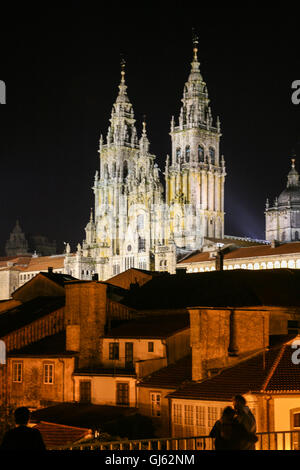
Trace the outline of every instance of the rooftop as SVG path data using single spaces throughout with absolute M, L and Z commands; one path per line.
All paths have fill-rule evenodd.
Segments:
M 108 338 L 153 338 L 164 338 L 169 336 L 178 331 L 185 329 L 189 327 L 189 313 L 177 314 L 173 314 L 157 315 L 154 313 L 141 318 L 125 322 L 111 329 L 105 336 Z
M 254 258 L 266 256 L 273 256 L 292 254 L 300 254 L 300 242 L 292 242 L 288 243 L 280 244 L 274 247 L 265 244 L 245 247 L 241 247 L 229 252 L 224 255 L 224 260 L 238 259 L 249 258 Z M 214 261 L 214 259 L 210 257 L 210 252 L 200 252 L 189 256 L 179 262 L 179 264 L 186 264 L 203 262 Z
M 176 309 L 196 306 L 217 307 L 239 307 L 272 306 L 276 307 L 289 306 L 300 307 L 300 301 L 299 293 L 300 271 L 296 269 L 252 270 L 236 270 L 217 271 L 202 273 L 182 273 L 174 275 L 166 275 L 154 278 L 133 292 L 129 292 L 125 297 L 123 303 L 131 307 L 139 309 Z
M 192 361 L 191 354 L 166 367 L 154 372 L 141 380 L 139 384 L 140 387 L 150 387 L 172 389 L 172 388 L 177 389 L 184 381 L 190 381 L 192 377 Z
M 299 365 L 292 362 L 292 355 L 295 350 L 291 346 L 292 342 L 296 339 L 300 340 L 299 336 L 265 352 L 261 352 L 256 355 L 220 372 L 218 375 L 200 382 L 191 382 L 169 395 L 172 398 L 197 399 L 220 401 L 231 401 L 232 397 L 237 394 L 246 394 L 251 392 L 262 393 L 285 393 L 300 392 L 300 369 Z
M 0 327 L 1 337 L 3 337 L 7 334 L 24 326 L 42 317 L 63 307 L 65 302 L 64 297 L 39 297 L 12 308 L 0 314 Z

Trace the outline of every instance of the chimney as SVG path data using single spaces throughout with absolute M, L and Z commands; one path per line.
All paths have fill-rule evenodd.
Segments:
M 278 245 L 278 244 L 277 240 L 273 239 L 272 238 L 271 245 L 272 250 L 273 249 L 277 247 Z
M 216 271 L 223 271 L 223 269 L 224 253 L 220 250 L 219 249 L 216 256 L 215 267 Z
M 176 268 L 176 275 L 181 275 L 181 276 L 185 274 L 186 274 L 186 268 Z
M 51 274 L 53 273 L 53 267 L 48 267 L 48 273 Z

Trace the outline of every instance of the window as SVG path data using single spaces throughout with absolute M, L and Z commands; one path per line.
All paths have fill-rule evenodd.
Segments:
M 199 162 L 203 162 L 204 160 L 204 149 L 200 144 L 198 147 L 198 160 Z
M 145 238 L 138 237 L 138 251 L 141 252 L 145 252 L 146 250 L 146 242 Z
M 219 417 L 220 411 L 217 407 L 208 407 L 208 427 L 211 428 L 212 428 L 215 423 Z
M 118 264 L 114 264 L 113 267 L 113 274 L 115 275 L 120 273 L 120 265 Z
M 295 231 L 295 240 L 299 240 L 299 232 L 297 231 Z
M 89 381 L 80 381 L 80 402 L 83 403 L 90 403 L 91 401 L 91 382 Z
M 185 159 L 187 163 L 190 161 L 190 146 L 186 146 L 185 153 Z
M 137 216 L 137 228 L 139 229 L 143 229 L 144 227 L 144 216 L 145 215 L 141 214 Z
M 123 164 L 123 178 L 124 180 L 127 176 L 128 174 L 128 165 L 126 159 Z
M 148 342 L 148 352 L 154 352 L 154 342 Z
M 180 404 L 175 404 L 174 403 L 173 408 L 174 424 L 182 424 L 182 413 L 181 408 L 182 408 Z
M 184 423 L 187 425 L 193 425 L 193 406 L 191 405 L 185 405 L 184 408 L 185 412 L 185 416 Z
M 23 377 L 23 363 L 21 362 L 13 362 L 13 382 L 22 382 Z
M 214 166 L 215 162 L 215 151 L 213 147 L 210 147 L 209 150 L 209 154 L 211 162 L 211 164 L 213 164 Z
M 124 405 L 128 406 L 129 404 L 129 383 L 117 383 L 117 392 L 116 390 L 117 398 L 116 396 L 117 405 Z
M 196 425 L 199 426 L 205 426 L 205 407 L 203 406 L 196 406 Z
M 181 155 L 181 150 L 182 149 L 178 148 L 176 150 L 176 162 L 179 163 L 180 163 Z
M 47 384 L 53 384 L 54 382 L 54 364 L 44 364 L 44 383 Z
M 160 417 L 161 415 L 161 394 L 159 393 L 152 392 L 151 394 L 150 392 L 151 410 L 151 416 L 156 417 Z
M 109 343 L 109 360 L 119 360 L 119 343 L 115 343 Z
M 126 257 L 125 260 L 125 270 L 130 269 L 132 267 L 134 267 L 134 256 L 130 256 L 132 257 Z
M 282 241 L 285 241 L 285 232 L 282 232 Z
M 300 428 L 300 412 L 296 413 L 294 413 L 293 416 L 293 427 L 296 428 Z

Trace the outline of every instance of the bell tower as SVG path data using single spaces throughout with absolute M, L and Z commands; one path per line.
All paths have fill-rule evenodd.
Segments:
M 200 64 L 198 60 L 198 38 L 194 35 L 193 42 L 193 56 L 190 73 L 184 88 L 181 109 L 177 124 L 172 116 L 170 133 L 172 144 L 171 162 L 167 157 L 165 173 L 166 177 L 166 203 L 175 208 L 171 213 L 170 229 L 174 236 L 174 240 L 177 246 L 189 249 L 197 249 L 201 247 L 204 237 L 211 237 L 222 238 L 224 234 L 224 199 L 225 165 L 224 159 L 219 155 L 219 146 L 221 134 L 220 121 L 218 117 L 214 126 L 207 87 L 200 71 Z

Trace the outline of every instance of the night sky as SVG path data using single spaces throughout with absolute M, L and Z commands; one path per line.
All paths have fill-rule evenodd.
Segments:
M 142 116 L 146 114 L 148 136 L 159 166 L 163 171 L 166 154 L 172 151 L 169 132 L 172 113 L 178 118 L 184 84 L 188 77 L 192 55 L 191 28 L 195 28 L 199 35 L 199 56 L 201 72 L 207 84 L 214 120 L 219 114 L 222 128 L 221 151 L 225 156 L 227 174 L 225 189 L 225 234 L 264 238 L 264 209 L 267 196 L 271 201 L 285 188 L 292 148 L 297 152 L 296 168 L 300 170 L 300 107 L 291 102 L 292 82 L 300 78 L 299 18 L 295 12 L 284 7 L 268 9 L 253 7 L 205 9 L 200 2 L 148 2 L 139 7 L 133 2 L 115 2 L 111 8 L 98 1 L 98 8 L 74 2 L 67 7 L 50 7 L 39 10 L 25 5 L 23 11 L 16 9 L 1 16 L 0 49 L 0 79 L 5 81 L 7 89 L 7 104 L 0 106 L 1 211 L 0 253 L 4 255 L 4 244 L 18 217 L 25 232 L 45 235 L 58 241 L 59 252 L 63 250 L 63 241 L 70 242 L 73 250 L 84 237 L 84 231 L 93 202 L 92 184 L 99 162 L 98 146 L 100 133 L 106 136 L 112 106 L 117 95 L 120 78 L 120 52 L 126 56 L 126 81 L 140 136 Z

